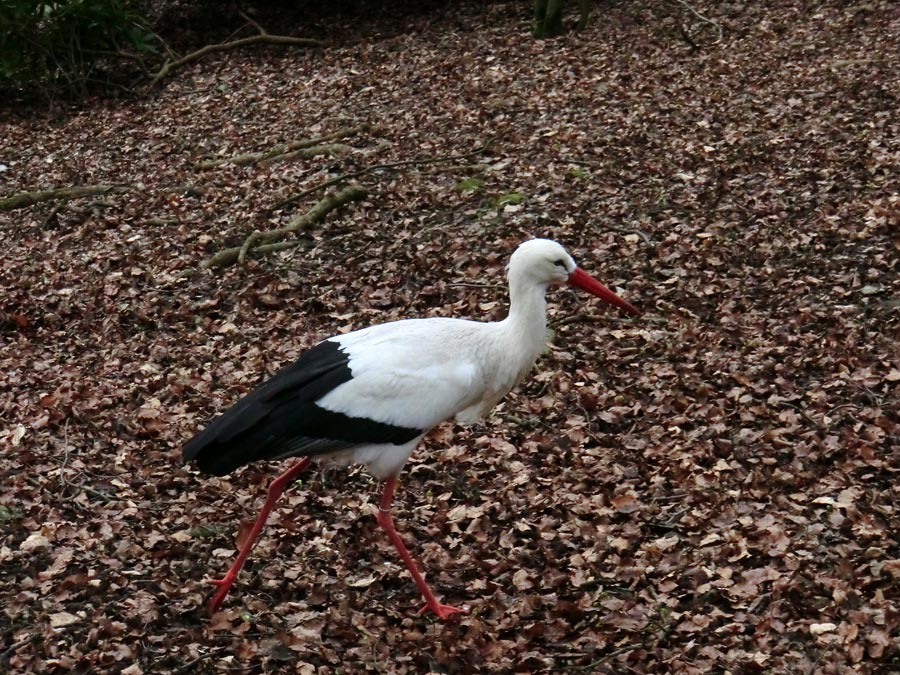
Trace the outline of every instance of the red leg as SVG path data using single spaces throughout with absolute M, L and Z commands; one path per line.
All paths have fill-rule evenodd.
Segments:
M 426 605 L 419 611 L 420 615 L 427 610 L 433 611 L 441 620 L 446 620 L 453 614 L 459 612 L 465 613 L 467 610 L 439 603 L 419 571 L 414 560 L 406 548 L 394 527 L 390 511 L 394 491 L 396 484 L 396 476 L 386 480 L 377 517 L 378 522 L 385 531 L 406 565 L 415 583 L 425 599 Z
M 242 546 L 235 561 L 224 577 L 220 579 L 213 579 L 212 583 L 219 587 L 209 603 L 209 614 L 215 613 L 223 602 L 254 545 L 269 515 L 277 500 L 287 487 L 307 466 L 311 461 L 309 457 L 305 457 L 274 479 L 268 489 L 266 500 L 246 540 Z

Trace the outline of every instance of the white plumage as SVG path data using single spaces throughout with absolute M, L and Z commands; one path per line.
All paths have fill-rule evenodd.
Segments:
M 536 239 L 521 245 L 511 259 L 509 270 L 511 304 L 509 316 L 501 322 L 483 322 L 446 318 L 412 319 L 378 325 L 332 338 L 348 356 L 353 378 L 337 387 L 317 402 L 324 408 L 353 417 L 363 417 L 390 424 L 427 430 L 452 417 L 463 423 L 470 423 L 484 415 L 524 377 L 545 347 L 547 334 L 545 292 L 550 282 L 565 282 L 576 265 L 563 247 L 553 241 Z M 363 448 L 359 448 L 357 458 L 371 455 Z M 564 260 L 565 269 L 552 264 L 552 260 Z

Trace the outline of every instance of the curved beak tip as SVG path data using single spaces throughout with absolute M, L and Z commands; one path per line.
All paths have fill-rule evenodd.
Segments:
M 570 285 L 581 289 L 631 314 L 636 316 L 641 314 L 640 310 L 621 298 L 580 268 L 576 268 L 569 276 L 568 281 Z

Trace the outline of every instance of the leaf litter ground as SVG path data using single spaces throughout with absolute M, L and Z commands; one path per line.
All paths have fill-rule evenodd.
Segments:
M 615 3 L 598 8 L 588 31 L 541 43 L 527 38 L 524 5 L 475 3 L 388 23 L 331 21 L 332 47 L 320 51 L 248 50 L 197 63 L 144 101 L 100 101 L 60 117 L 19 115 L 2 123 L 3 193 L 68 185 L 126 183 L 133 191 L 56 210 L 45 204 L 3 215 L 0 375 L 0 533 L 1 666 L 12 672 L 197 673 L 561 673 L 899 673 L 898 430 L 900 255 L 900 13 L 894 3 L 795 2 L 691 4 L 724 32 L 677 3 Z M 432 433 L 405 471 L 395 516 L 443 600 L 472 607 L 469 615 L 445 624 L 414 615 L 419 596 L 375 523 L 378 486 L 360 470 L 311 472 L 285 496 L 222 613 L 203 617 L 207 575 L 219 576 L 231 562 L 242 522 L 251 520 L 276 466 L 255 466 L 217 480 L 179 466 L 179 448 L 197 428 L 307 346 L 336 332 L 403 317 L 441 315 L 496 319 L 505 311 L 504 264 L 516 244 L 530 235 L 557 238 L 589 269 L 646 312 L 631 321 L 564 290 L 551 295 L 554 341 L 533 375 L 486 420 L 470 429 L 446 425 Z M 260 229 L 282 226 L 293 212 L 271 206 L 330 175 L 372 164 L 471 152 L 490 138 L 490 149 L 459 164 L 414 167 L 365 177 L 371 196 L 313 229 L 304 247 L 214 274 L 199 269 L 202 259 Z M 199 171 L 197 161 L 264 149 L 363 121 L 376 125 L 349 156 Z

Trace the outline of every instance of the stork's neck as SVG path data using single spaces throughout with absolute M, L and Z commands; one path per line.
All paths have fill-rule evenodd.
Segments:
M 477 334 L 481 339 L 475 341 L 475 352 L 479 357 L 484 378 L 479 400 L 456 416 L 462 421 L 469 422 L 488 412 L 503 396 L 525 376 L 546 345 L 546 286 L 510 275 L 510 312 L 504 321 L 475 325 L 479 326 Z
M 543 350 L 546 342 L 547 324 L 545 295 L 547 286 L 525 279 L 510 277 L 510 312 L 506 319 L 499 323 L 507 348 L 514 350 L 510 357 L 517 360 L 521 358 L 520 368 L 528 369 Z

